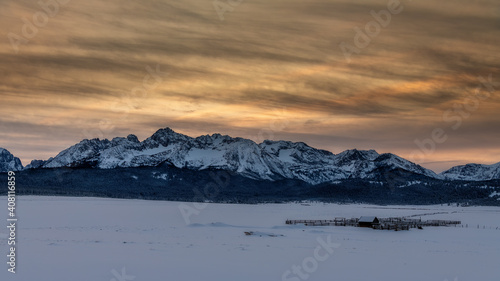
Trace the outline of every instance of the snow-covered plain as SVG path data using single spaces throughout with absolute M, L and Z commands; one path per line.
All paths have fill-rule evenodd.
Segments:
M 190 225 L 186 223 L 179 210 L 181 203 L 192 207 L 194 203 L 86 198 L 18 196 L 18 261 L 16 274 L 7 272 L 7 227 L 0 228 L 0 247 L 4 262 L 0 274 L 0 280 L 101 281 L 207 280 L 211 281 L 324 280 L 444 281 L 453 280 L 500 281 L 500 207 L 401 206 L 342 205 L 317 203 L 245 205 L 209 204 L 197 214 L 190 217 Z M 335 217 L 358 217 L 362 215 L 387 216 L 402 216 L 429 213 L 439 214 L 422 216 L 422 219 L 440 219 L 461 220 L 465 227 L 428 227 L 423 230 L 393 231 L 348 227 L 313 227 L 285 225 L 285 219 L 331 219 Z M 322 247 L 319 240 L 340 244 L 330 254 Z M 7 199 L 0 196 L 1 213 L 6 220 Z M 293 274 L 293 265 L 302 266 L 301 274 Z M 244 235 L 251 230 L 255 235 Z

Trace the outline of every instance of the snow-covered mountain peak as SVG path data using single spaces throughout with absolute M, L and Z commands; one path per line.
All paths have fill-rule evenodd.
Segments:
M 279 154 L 279 151 L 283 149 L 292 149 L 296 147 L 293 142 L 280 140 L 281 141 L 264 140 L 263 142 L 259 144 L 259 148 L 260 147 L 265 151 L 270 154 L 274 154 L 275 155 Z
M 346 162 L 351 161 L 368 160 L 372 161 L 376 159 L 380 155 L 374 150 L 364 150 L 350 149 L 352 150 L 347 150 L 340 153 L 336 155 L 336 158 L 340 161 Z
M 131 134 L 126 137 L 117 137 L 113 138 L 109 144 L 109 147 L 124 146 L 128 148 L 136 147 L 140 142 L 137 137 L 137 136 Z M 104 140 L 105 143 L 108 140 Z
M 126 138 L 122 137 L 116 137 L 111 140 L 111 145 L 114 146 L 121 144 L 127 143 L 130 141 Z
M 35 159 L 36 160 L 32 160 L 31 163 L 26 166 L 25 169 L 35 169 L 43 167 L 43 165 L 47 162 L 43 160 L 39 160 Z M 50 160 L 53 158 L 48 159 Z
M 101 140 L 97 138 L 93 139 L 85 139 L 73 146 L 59 153 L 57 156 L 46 161 L 43 166 L 46 168 L 52 168 L 66 166 L 70 167 L 80 165 L 84 161 L 89 161 L 97 155 L 101 151 L 109 147 L 111 143 L 108 139 Z
M 135 143 L 139 143 L 141 141 L 139 141 L 137 136 L 133 134 L 130 134 L 126 137 L 128 141 Z
M 490 165 L 476 164 L 468 164 L 454 167 L 448 170 L 441 173 L 440 175 L 449 180 L 465 180 L 480 181 L 485 180 L 500 179 L 500 162 L 495 164 Z
M 146 142 L 149 142 L 154 141 L 166 147 L 167 146 L 173 143 L 185 142 L 192 139 L 191 137 L 178 133 L 174 131 L 171 128 L 167 127 L 163 129 L 160 129 L 154 133 L 151 137 L 146 140 Z
M 313 148 L 302 142 L 280 141 L 265 140 L 263 143 L 259 144 L 259 147 L 265 152 L 278 158 L 280 161 L 296 165 L 302 165 L 306 164 L 321 165 L 327 163 L 331 163 L 333 160 L 333 153 L 323 150 Z
M 396 169 L 403 169 L 417 174 L 421 174 L 433 178 L 442 178 L 434 172 L 423 167 L 391 153 L 384 153 L 375 159 L 376 166 L 382 166 L 382 165 Z
M 233 138 L 227 135 L 215 134 L 211 134 L 213 135 L 206 135 L 200 136 L 194 139 L 197 144 L 200 145 L 218 145 L 227 144 L 239 140 L 239 138 Z
M 0 148 L 0 172 L 17 171 L 19 171 L 23 169 L 22 163 L 21 162 L 19 158 L 15 157 L 7 150 L 3 148 Z

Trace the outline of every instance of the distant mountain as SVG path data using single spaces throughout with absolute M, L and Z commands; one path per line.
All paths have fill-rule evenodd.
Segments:
M 260 144 L 248 139 L 238 138 L 218 134 L 206 135 L 194 138 L 175 132 L 169 128 L 159 130 L 141 143 L 135 135 L 130 135 L 125 138 L 118 137 L 111 140 L 87 139 L 61 152 L 57 156 L 46 161 L 35 160 L 26 168 L 89 167 L 93 168 L 108 169 L 132 167 L 148 167 L 157 166 L 163 163 L 167 163 L 176 167 L 197 170 L 213 169 L 231 171 L 248 178 L 260 180 L 269 180 L 273 181 L 284 179 L 302 180 L 310 184 L 318 184 L 331 182 L 344 179 L 377 179 L 384 173 L 395 170 L 401 170 L 411 174 L 420 175 L 436 179 L 441 178 L 432 171 L 392 154 L 379 154 L 373 150 L 366 151 L 353 149 L 345 151 L 336 155 L 327 151 L 313 148 L 302 142 L 276 141 L 267 140 Z
M 177 133 L 169 128 L 159 130 L 142 142 L 134 135 L 111 139 L 86 139 L 64 150 L 54 157 L 47 160 L 34 160 L 23 169 L 21 162 L 6 150 L 0 150 L 0 172 L 11 170 L 22 170 L 15 176 L 20 194 L 112 197 L 163 200 L 229 202 L 239 203 L 284 202 L 298 200 L 316 200 L 328 202 L 361 202 L 379 204 L 435 204 L 452 203 L 500 206 L 500 163 L 493 165 L 482 165 L 472 164 L 455 167 L 438 175 L 431 171 L 391 153 L 380 154 L 373 150 L 347 150 L 338 154 L 311 147 L 302 142 L 278 141 L 267 140 L 259 144 L 247 139 L 218 134 L 200 136 L 195 138 Z M 0 190 L 1 195 L 6 193 Z
M 489 180 L 500 179 L 500 162 L 492 165 L 472 164 L 457 166 L 445 171 L 440 174 L 444 179 L 451 180 L 479 181 Z
M 23 166 L 19 158 L 15 157 L 8 150 L 1 148 L 0 149 L 0 172 L 17 171 L 23 170 Z

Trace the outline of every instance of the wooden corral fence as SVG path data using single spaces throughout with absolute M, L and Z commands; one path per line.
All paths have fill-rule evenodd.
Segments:
M 344 218 L 336 218 L 333 220 L 286 220 L 286 224 L 303 224 L 307 226 L 357 226 L 358 224 L 359 219 L 355 218 L 348 219 Z
M 379 223 L 375 223 L 371 226 L 373 229 L 388 230 L 408 230 L 411 228 L 416 228 L 423 229 L 423 227 L 432 226 L 456 226 L 461 224 L 461 221 L 443 220 L 427 220 L 423 221 L 420 219 L 411 219 L 404 217 L 392 217 L 388 218 L 378 218 Z M 303 224 L 307 226 L 348 226 L 359 227 L 359 218 L 345 218 L 337 217 L 333 220 L 286 220 L 286 224 L 293 225 L 299 224 Z

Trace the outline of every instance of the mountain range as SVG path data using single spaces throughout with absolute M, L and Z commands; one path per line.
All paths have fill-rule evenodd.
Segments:
M 209 169 L 229 171 L 250 179 L 274 181 L 286 179 L 299 180 L 315 185 L 350 179 L 373 180 L 383 177 L 388 172 L 396 170 L 437 180 L 484 181 L 500 179 L 500 163 L 490 165 L 470 164 L 454 167 L 439 174 L 391 153 L 380 154 L 373 150 L 360 150 L 354 149 L 335 154 L 328 151 L 314 148 L 302 142 L 278 141 L 266 140 L 259 144 L 247 139 L 218 134 L 200 136 L 195 138 L 178 133 L 167 127 L 159 130 L 142 142 L 134 135 L 123 137 L 117 137 L 111 140 L 87 139 L 64 150 L 54 157 L 47 160 L 34 160 L 24 168 L 20 160 L 4 149 L 0 149 L 0 172 L 11 170 L 60 168 L 62 167 L 111 169 L 137 167 L 154 167 L 165 163 L 178 168 L 200 171 Z

